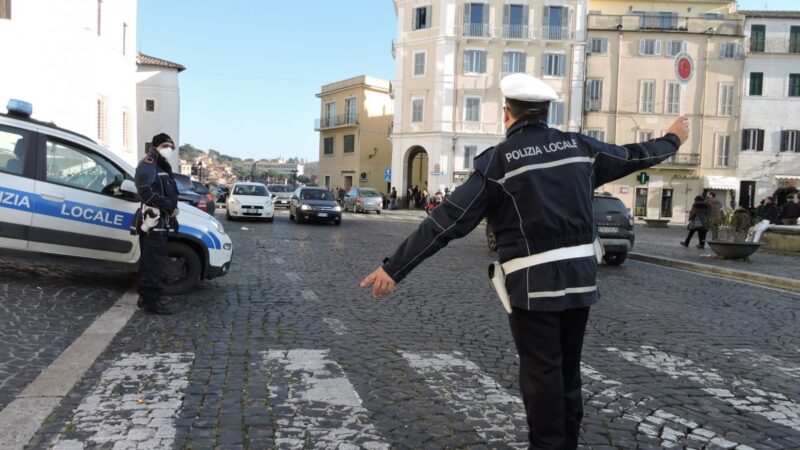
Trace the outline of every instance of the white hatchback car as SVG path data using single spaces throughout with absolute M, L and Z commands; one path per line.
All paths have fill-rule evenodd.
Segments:
M 251 182 L 240 182 L 234 184 L 228 197 L 226 203 L 226 216 L 229 221 L 235 218 L 253 218 L 262 219 L 271 223 L 274 219 L 274 207 L 269 190 L 264 184 Z

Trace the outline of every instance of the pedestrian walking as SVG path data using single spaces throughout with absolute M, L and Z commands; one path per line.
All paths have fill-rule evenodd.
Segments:
M 450 192 L 449 188 L 445 187 L 444 192 L 444 197 L 445 199 L 449 197 L 450 196 Z
M 593 243 L 597 237 L 592 208 L 592 193 L 599 186 L 659 163 L 675 154 L 688 135 L 688 121 L 680 116 L 662 138 L 642 143 L 619 146 L 604 143 L 584 135 L 548 127 L 547 120 L 550 103 L 559 97 L 548 84 L 527 74 L 512 74 L 500 81 L 505 103 L 503 110 L 506 140 L 475 157 L 473 174 L 436 208 L 381 266 L 361 281 L 361 287 L 371 286 L 374 297 L 391 294 L 412 269 L 444 247 L 451 240 L 465 236 L 486 218 L 496 234 L 499 262 L 490 265 L 499 281 L 495 285 L 501 300 L 507 301 L 511 331 L 520 357 L 520 386 L 528 420 L 530 449 L 576 449 L 583 412 L 580 375 L 581 350 L 590 306 L 598 301 L 596 281 L 597 262 Z
M 344 207 L 345 201 L 346 192 L 347 188 L 344 188 L 339 190 L 338 197 L 338 202 L 340 206 L 340 207 Z
M 396 209 L 397 193 L 396 188 L 392 186 L 389 196 L 389 209 L 392 210 Z
M 174 142 L 166 133 L 160 133 L 152 138 L 152 146 L 149 152 L 139 163 L 135 172 L 135 184 L 141 200 L 141 207 L 135 223 L 135 232 L 139 234 L 140 255 L 138 271 L 138 288 L 139 298 L 136 305 L 145 312 L 151 314 L 169 315 L 173 312 L 164 305 L 161 298 L 163 290 L 161 284 L 166 257 L 168 233 L 178 231 L 178 189 L 168 160 L 175 148 Z
M 695 232 L 698 233 L 699 244 L 697 246 L 698 249 L 703 249 L 705 245 L 707 233 L 709 229 L 709 219 L 711 212 L 711 207 L 702 196 L 696 196 L 690 211 L 689 220 L 687 227 L 689 231 L 687 238 L 681 242 L 681 246 L 688 247 Z
M 723 214 L 724 208 L 722 202 L 716 198 L 716 193 L 712 191 L 707 194 L 706 201 L 710 207 L 709 220 L 709 226 L 713 240 L 717 240 L 720 225 L 723 223 Z

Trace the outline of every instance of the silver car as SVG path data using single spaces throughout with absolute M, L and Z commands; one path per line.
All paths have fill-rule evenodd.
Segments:
M 268 189 L 272 197 L 273 201 L 275 207 L 283 206 L 289 208 L 292 195 L 293 191 L 291 185 L 275 184 L 268 185 Z
M 344 204 L 343 206 L 346 211 L 361 212 L 365 212 L 374 211 L 380 214 L 383 207 L 383 198 L 380 192 L 374 189 L 353 187 L 349 191 L 344 198 Z

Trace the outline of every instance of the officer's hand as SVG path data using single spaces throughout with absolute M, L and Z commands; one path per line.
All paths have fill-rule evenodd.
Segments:
M 671 133 L 676 135 L 680 140 L 681 144 L 685 143 L 688 138 L 689 134 L 689 124 L 688 119 L 684 116 L 679 116 L 667 131 L 667 133 Z
M 179 214 L 179 209 L 177 208 L 175 208 L 172 213 L 171 216 L 172 217 L 177 218 Z
M 396 284 L 394 280 L 386 273 L 382 267 L 379 268 L 362 280 L 359 287 L 367 287 L 372 285 L 372 293 L 375 298 L 387 295 L 391 295 L 394 291 Z

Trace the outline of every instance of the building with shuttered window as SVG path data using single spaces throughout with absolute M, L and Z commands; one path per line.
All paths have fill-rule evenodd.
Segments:
M 694 197 L 708 190 L 715 191 L 719 199 L 729 205 L 739 197 L 740 183 L 736 176 L 736 167 L 740 144 L 739 122 L 744 60 L 744 18 L 735 12 L 735 2 L 727 0 L 629 1 L 613 0 L 590 0 L 588 11 L 588 31 L 583 133 L 606 142 L 624 144 L 645 141 L 662 136 L 682 111 L 689 118 L 692 132 L 689 140 L 672 159 L 645 171 L 647 176 L 639 179 L 639 172 L 600 188 L 619 197 L 638 218 L 665 218 L 674 223 L 685 223 Z M 683 92 L 675 74 L 675 55 L 687 51 L 694 61 L 694 75 Z
M 770 195 L 779 187 L 784 187 L 793 182 L 800 184 L 800 11 L 740 11 L 746 17 L 745 30 L 746 37 L 745 50 L 744 86 L 741 92 L 742 106 L 741 144 L 737 176 L 741 179 L 746 205 L 757 205 L 763 197 Z

